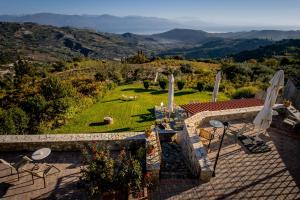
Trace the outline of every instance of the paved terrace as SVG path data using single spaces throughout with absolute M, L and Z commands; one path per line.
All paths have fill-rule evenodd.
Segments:
M 272 149 L 270 152 L 258 154 L 247 154 L 241 146 L 237 144 L 232 136 L 225 136 L 223 145 L 217 167 L 216 176 L 206 183 L 191 179 L 162 179 L 159 184 L 152 192 L 152 199 L 243 199 L 300 199 L 300 161 L 299 157 L 300 149 L 300 138 L 295 138 L 288 136 L 279 130 L 270 128 L 267 136 L 262 137 Z M 211 161 L 214 162 L 215 157 L 219 143 L 219 137 L 216 136 L 211 145 L 211 151 L 207 154 Z M 241 128 L 245 122 L 250 124 L 252 120 L 246 119 L 242 119 L 234 121 L 234 125 Z M 204 129 L 213 130 L 208 124 L 205 124 Z M 221 136 L 222 130 L 216 132 Z M 248 132 L 249 136 L 254 133 Z M 204 145 L 208 142 L 203 140 Z
M 230 136 L 226 136 L 217 168 L 216 177 L 207 183 L 200 182 L 194 179 L 173 179 L 163 178 L 151 194 L 152 199 L 251 199 L 300 199 L 300 162 L 299 158 L 300 148 L 300 138 L 294 138 L 286 135 L 279 130 L 270 128 L 269 133 L 270 137 L 263 137 L 272 148 L 272 151 L 264 154 L 248 154 L 238 145 L 234 143 L 234 139 Z M 55 152 L 55 150 L 45 162 L 53 164 L 59 168 L 61 172 L 47 177 L 47 187 L 43 189 L 43 179 L 35 179 L 34 185 L 31 181 L 31 177 L 26 173 L 22 173 L 19 182 L 16 175 L 9 175 L 10 171 L 0 164 L 0 198 L 7 200 L 14 199 L 20 199 L 24 200 L 35 199 L 86 199 L 83 192 L 78 183 L 80 175 L 81 158 L 79 152 Z M 0 152 L 0 157 L 10 161 L 15 161 L 15 157 L 20 154 L 31 155 L 32 152 L 12 152 L 8 153 Z M 218 144 L 218 137 L 212 141 L 211 150 L 208 155 L 213 162 Z M 242 119 L 234 123 L 241 127 L 244 122 L 252 122 Z M 207 130 L 212 129 L 208 125 L 204 125 Z M 221 134 L 221 130 L 217 133 Z

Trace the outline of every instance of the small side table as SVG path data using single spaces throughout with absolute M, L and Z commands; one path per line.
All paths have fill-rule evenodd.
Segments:
M 34 161 L 37 161 L 42 160 L 49 156 L 51 152 L 51 149 L 49 148 L 43 148 L 39 149 L 34 152 L 33 153 L 31 157 Z M 38 170 L 39 168 L 39 167 L 36 163 L 33 168 L 34 170 Z
M 51 151 L 51 149 L 49 148 L 43 148 L 39 149 L 33 153 L 31 157 L 33 158 L 31 159 L 38 161 L 36 160 L 40 160 L 44 159 L 50 155 Z

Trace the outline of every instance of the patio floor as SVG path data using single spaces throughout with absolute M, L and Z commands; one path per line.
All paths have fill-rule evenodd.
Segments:
M 259 154 L 247 154 L 241 146 L 235 143 L 233 137 L 225 136 L 224 142 L 216 172 L 216 177 L 211 179 L 209 183 L 203 183 L 193 179 L 175 178 L 163 178 L 150 194 L 151 199 L 251 199 L 300 199 L 300 161 L 299 157 L 300 151 L 300 139 L 294 138 L 281 133 L 279 130 L 271 128 L 269 132 L 270 137 L 266 136 L 262 139 L 266 140 L 272 149 L 270 152 Z M 80 175 L 81 158 L 79 152 L 52 152 L 45 162 L 53 164 L 62 171 L 59 173 L 53 174 L 47 177 L 47 185 L 44 189 L 42 179 L 35 179 L 34 185 L 31 180 L 31 176 L 27 173 L 22 173 L 19 182 L 16 175 L 10 175 L 10 170 L 0 163 L 0 199 L 10 200 L 11 199 L 20 199 L 24 200 L 35 199 L 86 199 L 83 192 L 78 183 Z M 16 156 L 20 154 L 31 155 L 32 152 L 0 152 L 0 157 L 8 161 L 14 161 Z M 217 149 L 219 140 L 216 136 L 211 145 L 211 151 L 208 156 L 213 162 Z M 236 125 L 241 127 L 241 120 Z
M 262 137 L 272 149 L 270 152 L 257 154 L 247 154 L 240 145 L 235 143 L 234 137 L 230 136 L 225 137 L 217 167 L 216 173 L 216 177 L 212 178 L 210 182 L 204 183 L 191 179 L 162 179 L 157 187 L 153 191 L 151 195 L 152 199 L 233 199 L 300 199 L 300 161 L 299 157 L 300 151 L 300 140 L 294 138 L 288 137 L 284 134 L 280 133 L 275 129 L 270 128 L 269 136 Z M 209 157 L 212 162 L 214 162 L 215 157 L 219 143 L 218 135 L 212 142 Z M 241 128 L 243 123 L 251 123 L 245 119 L 234 122 L 236 126 Z M 221 135 L 222 129 L 216 132 Z M 208 125 L 205 129 L 212 130 Z M 254 133 L 249 132 L 250 135 Z
M 17 179 L 17 175 L 10 175 L 10 170 L 2 164 L 0 164 L 0 199 L 23 199 L 21 200 L 38 199 L 84 199 L 83 192 L 79 189 L 78 184 L 77 185 L 80 175 L 81 158 L 79 152 L 52 152 L 48 158 L 44 161 L 49 164 L 52 164 L 59 168 L 62 171 L 59 173 L 55 173 L 55 170 L 51 171 L 51 175 L 46 178 L 46 188 L 44 188 L 43 182 L 43 178 L 35 178 L 34 185 L 30 176 L 27 172 L 22 173 L 19 182 Z M 20 154 L 27 155 L 31 155 L 33 152 L 15 152 L 5 153 L 0 153 L 0 157 L 6 160 L 11 162 L 15 161 L 16 156 Z M 44 167 L 43 163 L 39 163 L 40 167 L 40 171 Z M 30 168 L 34 165 L 28 163 L 27 167 Z

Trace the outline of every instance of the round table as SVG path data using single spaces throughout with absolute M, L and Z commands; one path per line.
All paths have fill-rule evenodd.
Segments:
M 40 149 L 39 149 L 33 153 L 31 157 L 32 157 L 33 160 L 41 160 L 49 156 L 51 152 L 51 149 L 49 148 L 42 148 Z
M 209 124 L 215 128 L 220 128 L 224 127 L 223 123 L 221 121 L 217 120 L 211 120 L 210 119 Z

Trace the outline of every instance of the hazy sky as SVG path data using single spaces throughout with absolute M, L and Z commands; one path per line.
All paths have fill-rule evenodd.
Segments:
M 110 14 L 120 16 L 134 15 L 162 17 L 171 19 L 200 20 L 208 22 L 231 25 L 263 25 L 275 25 L 300 26 L 300 0 L 204 0 L 153 0 L 149 1 L 143 0 L 0 0 L 0 14 L 26 14 L 42 12 L 47 12 L 67 14 Z

